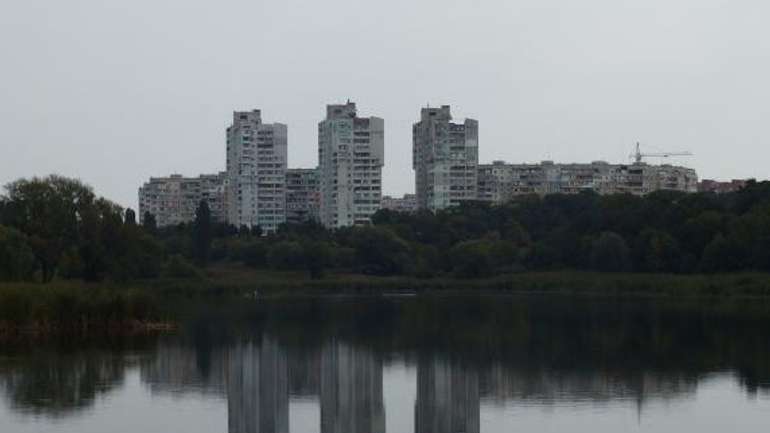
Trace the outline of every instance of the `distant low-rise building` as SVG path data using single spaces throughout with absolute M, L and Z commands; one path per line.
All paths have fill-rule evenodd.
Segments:
M 692 169 L 680 166 L 664 165 L 649 165 L 644 163 L 628 164 L 612 164 L 602 161 L 587 163 L 558 164 L 551 161 L 544 161 L 538 164 L 509 164 L 502 161 L 496 161 L 491 164 L 478 165 L 478 200 L 496 203 L 504 203 L 516 196 L 529 194 L 544 195 L 557 193 L 566 194 L 576 194 L 582 191 L 591 191 L 601 194 L 627 193 L 635 195 L 645 195 L 655 191 L 666 190 L 689 192 L 697 192 L 697 173 Z
M 709 179 L 704 179 L 698 183 L 698 192 L 711 192 L 719 194 L 724 193 L 729 193 L 738 191 L 744 188 L 750 180 L 743 179 L 734 179 L 730 181 L 720 181 Z
M 408 213 L 412 213 L 417 211 L 417 202 L 415 194 L 406 194 L 401 197 L 383 196 L 381 203 L 381 209 L 385 209 L 397 212 Z
M 158 227 L 172 226 L 194 221 L 197 209 L 201 201 L 205 200 L 208 204 L 211 212 L 213 222 L 226 222 L 226 206 L 225 197 L 226 177 L 225 173 L 201 175 L 197 177 L 185 177 L 179 174 L 174 174 L 167 177 L 153 177 L 139 188 L 139 214 L 140 222 L 144 222 L 145 214 L 149 212 L 154 216 Z
M 320 193 L 319 190 L 319 174 L 318 169 L 296 168 L 289 168 L 286 174 L 286 207 L 287 223 L 296 224 L 319 220 Z

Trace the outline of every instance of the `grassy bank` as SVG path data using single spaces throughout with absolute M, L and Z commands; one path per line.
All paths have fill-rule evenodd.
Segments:
M 340 273 L 331 273 L 320 279 L 312 279 L 302 272 L 259 271 L 243 267 L 217 267 L 209 270 L 206 278 L 194 280 L 159 280 L 152 283 L 157 293 L 172 294 L 250 294 L 256 290 L 262 294 L 365 293 L 404 292 L 477 291 L 498 291 L 528 293 L 552 293 L 598 295 L 632 295 L 690 297 L 711 296 L 770 297 L 770 273 L 740 273 L 705 275 L 648 274 L 638 273 L 607 273 L 575 271 L 529 272 L 503 275 L 479 279 L 462 279 L 447 277 L 424 279 L 406 276 L 394 276 L 390 277 Z
M 14 284 L 0 283 L 0 336 L 12 336 L 17 334 L 86 333 L 130 334 L 164 330 L 173 327 L 168 317 L 160 312 L 160 299 L 147 288 L 136 288 L 113 285 L 90 285 L 77 282 L 57 281 L 47 285 L 35 284 Z
M 253 296 L 256 291 L 262 296 L 329 294 L 433 293 L 492 291 L 506 293 L 532 293 L 597 296 L 635 296 L 681 298 L 770 298 L 770 274 L 750 273 L 695 275 L 604 273 L 569 271 L 512 274 L 483 279 L 388 277 L 338 273 L 331 273 L 321 279 L 311 279 L 303 272 L 260 271 L 244 267 L 213 267 L 201 278 L 162 279 L 126 284 L 108 283 L 95 285 L 72 281 L 55 281 L 49 285 L 0 283 L 0 335 L 22 332 L 44 333 L 65 332 L 105 332 L 126 333 L 169 329 L 178 316 L 183 302 Z

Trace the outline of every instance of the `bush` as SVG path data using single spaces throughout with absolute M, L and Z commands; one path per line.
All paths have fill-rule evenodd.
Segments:
M 32 279 L 36 268 L 35 257 L 26 236 L 17 230 L 9 227 L 0 226 L 0 280 L 15 281 Z
M 628 270 L 630 266 L 629 249 L 624 239 L 616 233 L 612 232 L 603 232 L 593 243 L 591 255 L 591 262 L 594 269 L 602 271 L 615 272 L 620 272 Z
M 302 247 L 298 242 L 286 241 L 281 241 L 272 246 L 268 254 L 267 261 L 271 268 L 284 270 L 295 269 L 300 269 L 304 267 L 304 252 Z
M 453 270 L 456 276 L 466 278 L 482 277 L 492 274 L 493 262 L 491 254 L 491 242 L 484 240 L 474 240 L 459 243 L 450 250 L 450 258 Z
M 173 255 L 167 262 L 163 270 L 163 276 L 169 278 L 199 278 L 202 276 L 199 270 L 183 257 L 179 255 Z

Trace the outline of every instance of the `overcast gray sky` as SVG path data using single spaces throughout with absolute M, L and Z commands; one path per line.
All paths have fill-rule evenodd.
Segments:
M 691 150 L 696 156 L 677 160 L 697 169 L 702 178 L 767 177 L 770 154 L 767 129 L 770 122 L 770 2 L 763 0 L 322 0 L 208 0 L 3 0 L 0 4 L 0 183 L 21 177 L 54 173 L 77 177 L 93 185 L 98 192 L 126 206 L 136 207 L 137 189 L 146 178 L 178 172 L 189 176 L 225 168 L 225 131 L 233 110 L 262 109 L 265 120 L 289 124 L 289 166 L 315 166 L 317 159 L 317 122 L 323 118 L 326 103 L 356 101 L 360 115 L 384 117 L 386 128 L 385 193 L 412 192 L 411 124 L 418 119 L 420 106 L 450 104 L 456 119 L 471 117 L 480 121 L 480 161 L 502 159 L 513 162 L 627 160 L 637 139 L 650 150 Z

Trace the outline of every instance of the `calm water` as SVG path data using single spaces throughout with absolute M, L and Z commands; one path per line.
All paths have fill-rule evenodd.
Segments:
M 5 343 L 0 350 L 0 432 L 231 432 L 438 433 L 567 432 L 770 432 L 770 308 L 762 303 L 668 303 L 639 300 L 601 301 L 584 299 L 499 297 L 310 299 L 187 308 L 182 331 L 172 336 L 91 340 L 71 339 L 54 343 Z

